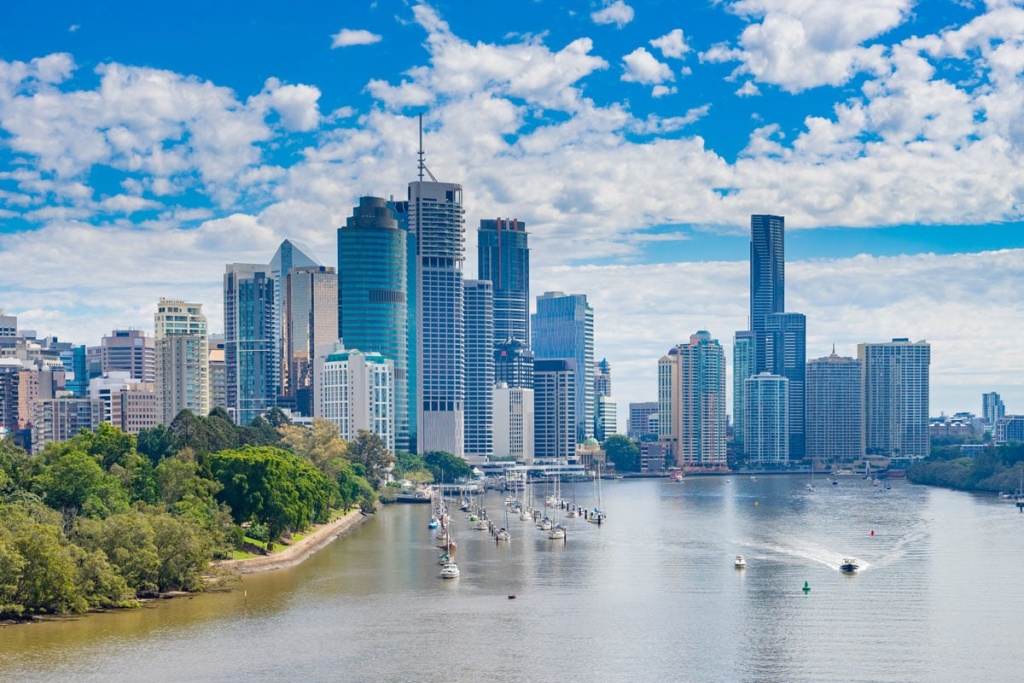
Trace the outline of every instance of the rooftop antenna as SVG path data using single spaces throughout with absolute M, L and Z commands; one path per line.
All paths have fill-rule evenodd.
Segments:
M 425 163 L 425 153 L 423 147 L 423 116 L 421 112 L 419 115 L 419 140 L 418 161 L 419 179 L 422 183 L 424 176 L 424 170 L 434 183 L 438 182 L 434 176 L 426 166 Z

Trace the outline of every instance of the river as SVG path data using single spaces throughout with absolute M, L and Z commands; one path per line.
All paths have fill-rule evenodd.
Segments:
M 1019 646 L 1024 609 L 1024 515 L 994 498 L 893 482 L 890 491 L 856 477 L 842 477 L 837 487 L 818 477 L 810 491 L 807 476 L 731 476 L 684 480 L 615 480 L 602 483 L 603 504 L 610 518 L 601 526 L 569 518 L 566 542 L 553 542 L 530 524 L 511 518 L 512 543 L 497 545 L 486 532 L 470 530 L 465 514 L 455 513 L 460 579 L 440 581 L 427 505 L 394 505 L 295 568 L 244 577 L 235 590 L 164 601 L 153 607 L 0 628 L 0 681 L 485 681 L 503 682 L 696 681 L 849 682 L 1024 681 L 1024 654 Z M 593 486 L 581 483 L 562 492 L 582 505 L 593 505 Z M 863 569 L 853 576 L 837 571 L 844 555 L 861 559 Z M 491 518 L 505 524 L 501 497 L 492 492 L 487 499 Z M 737 553 L 746 555 L 747 570 L 732 567 Z

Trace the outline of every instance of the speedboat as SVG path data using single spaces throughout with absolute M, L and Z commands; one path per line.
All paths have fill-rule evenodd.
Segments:
M 454 579 L 460 577 L 460 571 L 456 563 L 450 562 L 444 565 L 441 570 L 439 576 L 443 579 Z
M 737 569 L 746 569 L 746 561 L 744 555 L 736 555 L 734 562 L 734 567 Z
M 846 573 L 853 573 L 857 572 L 860 567 L 858 561 L 854 558 L 844 558 L 841 563 L 839 568 L 841 572 Z

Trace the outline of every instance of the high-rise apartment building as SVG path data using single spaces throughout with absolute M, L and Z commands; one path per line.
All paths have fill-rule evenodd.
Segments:
M 889 343 L 866 343 L 858 345 L 858 359 L 862 364 L 862 382 L 864 418 L 863 422 L 865 453 L 899 459 L 916 459 L 927 457 L 930 452 L 929 417 L 929 382 L 930 346 L 926 341 L 911 342 L 906 338 L 895 338 Z
M 348 348 L 379 353 L 395 365 L 395 419 L 396 441 L 401 449 L 416 450 L 415 436 L 410 424 L 411 414 L 417 409 L 413 399 L 415 378 L 410 365 L 410 352 L 416 352 L 408 334 L 415 331 L 415 325 L 410 325 L 410 314 L 415 319 L 416 311 L 410 306 L 415 287 L 415 277 L 410 281 L 410 265 L 407 202 L 400 207 L 382 198 L 363 196 L 342 228 L 338 228 L 338 336 Z M 411 261 L 415 275 L 415 251 Z
M 89 383 L 88 397 L 102 405 L 101 422 L 106 422 L 130 434 L 136 435 L 143 429 L 153 428 L 160 423 L 160 406 L 152 384 L 135 381 L 125 372 L 114 372 L 100 377 L 92 378 Z
M 766 315 L 773 313 L 779 313 L 785 311 L 784 252 L 784 217 L 769 215 L 751 215 L 750 263 L 750 330 L 755 334 L 755 372 L 759 373 L 768 370 L 766 355 Z
M 766 314 L 765 319 L 765 347 L 766 371 L 779 376 L 785 376 L 789 381 L 789 408 L 788 412 L 789 432 L 789 457 L 798 460 L 804 458 L 805 442 L 805 385 L 806 363 L 806 317 L 799 313 L 782 312 Z
M 987 425 L 992 426 L 996 424 L 998 420 L 1005 416 L 1005 406 L 999 394 L 995 392 L 991 392 L 982 394 L 982 416 Z
M 534 462 L 541 463 L 565 462 L 575 455 L 577 428 L 578 421 L 575 414 L 578 403 L 575 394 L 578 384 L 576 380 L 575 361 L 571 359 L 549 359 L 534 361 Z
M 718 469 L 726 467 L 726 374 L 724 349 L 707 331 L 699 331 L 690 337 L 689 343 L 677 345 L 659 360 L 658 375 L 659 410 L 659 441 L 663 441 L 678 465 L 683 468 Z
M 284 395 L 299 413 L 307 416 L 312 415 L 312 381 L 313 367 L 318 347 L 334 344 L 338 339 L 338 277 L 335 268 L 322 266 L 301 266 L 290 269 L 285 279 L 284 293 L 283 340 L 286 362 L 284 368 L 286 375 L 281 384 Z
M 534 392 L 531 388 L 511 387 L 503 383 L 498 383 L 494 389 L 494 415 L 493 426 L 494 444 L 493 448 L 494 456 L 502 459 L 513 458 L 517 461 L 529 465 L 534 463 L 534 439 L 535 433 Z
M 510 338 L 526 342 L 530 341 L 529 316 L 529 250 L 527 244 L 526 224 L 516 219 L 498 219 L 481 219 L 478 234 L 478 279 L 492 281 L 494 289 L 494 345 L 499 344 Z
M 813 463 L 842 462 L 849 463 L 863 456 L 864 452 L 863 437 L 861 422 L 863 414 L 861 381 L 862 377 L 861 363 L 857 359 L 839 356 L 833 351 L 832 355 L 808 361 L 806 371 L 806 411 L 805 415 L 806 457 Z
M 487 280 L 466 280 L 464 284 L 465 290 L 465 334 L 466 374 L 464 451 L 467 456 L 488 457 L 493 454 L 493 434 L 495 371 L 494 344 L 494 290 L 491 282 Z
M 100 346 L 89 349 L 99 360 L 101 372 L 105 374 L 112 372 L 128 372 L 134 380 L 155 383 L 156 366 L 155 351 L 155 339 L 136 329 L 127 330 L 116 330 L 102 338 Z
M 629 414 L 627 424 L 627 435 L 630 439 L 637 440 L 650 440 L 651 436 L 656 437 L 658 432 L 654 431 L 653 436 L 650 431 L 650 419 L 652 415 L 657 415 L 659 410 L 658 401 L 652 402 L 643 402 L 629 403 Z
M 535 384 L 536 380 L 536 363 L 543 359 L 564 359 L 573 361 L 576 372 L 575 408 L 576 420 L 576 438 L 579 443 L 593 436 L 594 414 L 594 311 L 583 294 L 565 294 L 561 292 L 547 292 L 537 298 L 537 312 L 532 315 L 532 345 L 535 358 Z
M 316 358 L 313 382 L 314 414 L 335 423 L 339 428 L 341 437 L 347 440 L 355 439 L 359 430 L 367 430 L 380 436 L 391 453 L 396 447 L 394 425 L 394 363 L 377 352 L 364 353 L 358 350 L 347 350 L 338 342 L 332 351 Z
M 408 223 L 410 233 L 415 235 L 417 251 L 416 262 L 416 358 L 418 406 L 418 452 L 423 453 L 434 450 L 446 451 L 462 457 L 464 453 L 464 420 L 466 381 L 463 267 L 464 253 L 464 213 L 461 184 L 422 181 L 425 168 L 421 162 L 420 180 L 409 183 Z
M 733 439 L 735 447 L 738 453 L 744 453 L 744 430 L 745 398 L 744 381 L 755 374 L 755 351 L 756 347 L 755 334 L 751 331 L 737 331 L 734 336 L 733 345 L 733 385 L 732 389 L 733 409 L 732 413 L 733 423 Z
M 268 264 L 227 264 L 224 285 L 225 357 L 227 389 L 227 409 L 237 423 L 245 425 L 275 406 L 279 382 L 280 360 L 277 354 L 278 344 L 276 340 L 280 318 L 275 297 L 276 284 Z
M 37 400 L 33 405 L 32 431 L 31 449 L 34 454 L 40 452 L 46 443 L 68 441 L 82 430 L 94 431 L 102 421 L 103 406 L 100 401 L 87 398 L 62 397 Z
M 154 326 L 156 373 L 155 382 L 158 418 L 164 425 L 169 425 L 181 410 L 187 409 L 197 416 L 206 416 L 212 408 L 210 401 L 209 350 L 207 320 L 202 311 L 202 304 L 161 298 L 154 316 Z
M 617 406 L 612 395 L 611 366 L 607 359 L 603 359 L 595 365 L 594 393 L 595 397 L 594 413 L 595 417 L 594 428 L 594 436 L 600 443 L 617 432 Z
M 745 453 L 751 466 L 784 466 L 789 464 L 789 448 L 790 444 L 788 420 L 789 405 L 789 380 L 785 377 L 765 372 L 744 379 L 744 435 Z
M 223 334 L 210 334 L 208 338 L 209 351 L 208 358 L 210 385 L 210 410 L 217 407 L 227 409 L 227 378 L 225 352 L 225 338 Z
M 533 389 L 533 377 L 534 355 L 525 341 L 509 338 L 496 345 L 494 350 L 495 370 L 495 383 L 504 383 L 511 388 L 524 388 Z

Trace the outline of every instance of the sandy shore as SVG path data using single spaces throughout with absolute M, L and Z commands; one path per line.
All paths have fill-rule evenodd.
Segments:
M 236 560 L 223 560 L 212 564 L 217 569 L 232 571 L 242 574 L 250 574 L 296 566 L 314 553 L 328 544 L 336 538 L 345 534 L 369 518 L 369 516 L 363 515 L 359 509 L 355 509 L 334 521 L 315 527 L 305 537 L 286 548 L 268 555 Z

